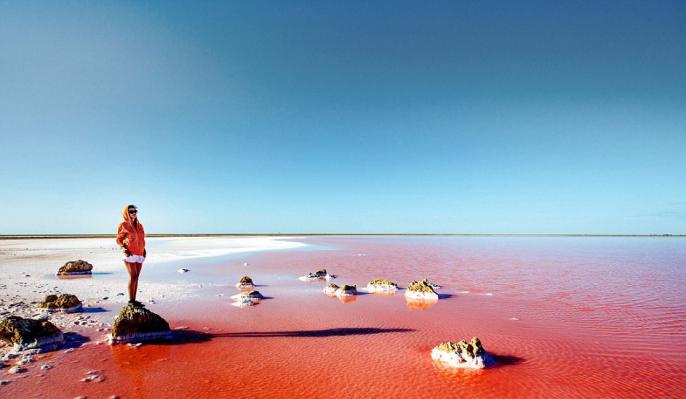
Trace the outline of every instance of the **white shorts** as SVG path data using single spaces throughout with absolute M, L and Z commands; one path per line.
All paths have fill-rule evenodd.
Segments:
M 127 257 L 124 255 L 122 255 L 122 260 L 129 263 L 141 263 L 141 264 L 145 261 L 145 257 L 144 256 L 136 255 L 131 255 Z

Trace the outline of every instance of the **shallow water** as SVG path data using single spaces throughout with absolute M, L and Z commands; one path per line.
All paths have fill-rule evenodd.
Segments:
M 189 264 L 191 272 L 173 278 L 190 278 L 205 285 L 203 297 L 187 303 L 158 304 L 152 309 L 167 318 L 173 327 L 189 327 L 177 332 L 179 339 L 175 344 L 151 344 L 136 348 L 125 346 L 86 346 L 72 353 L 53 355 L 60 364 L 40 377 L 33 375 L 0 388 L 0 394 L 45 397 L 104 397 L 115 394 L 125 397 L 394 397 L 686 397 L 686 240 L 678 238 L 459 237 L 315 237 L 302 239 L 319 247 Z M 426 277 L 441 285 L 441 299 L 433 304 L 408 303 L 400 291 L 397 295 L 362 294 L 345 302 L 322 294 L 323 282 L 302 283 L 296 277 L 323 267 L 337 275 L 336 284 L 357 284 L 359 289 L 373 278 L 387 278 L 404 287 L 412 280 Z M 479 337 L 498 365 L 487 370 L 451 370 L 431 361 L 429 350 L 439 342 Z M 229 297 L 239 291 L 233 286 L 244 273 L 251 276 L 267 299 L 250 308 L 234 308 Z M 100 369 L 107 379 L 97 384 L 78 381 L 90 369 Z M 148 276 L 166 276 L 159 269 Z

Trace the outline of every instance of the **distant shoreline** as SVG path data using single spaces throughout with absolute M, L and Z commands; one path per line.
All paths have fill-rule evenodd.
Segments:
M 243 234 L 237 233 L 213 234 L 187 234 L 179 233 L 177 234 L 146 234 L 147 237 L 167 238 L 176 237 L 291 237 L 296 236 L 300 237 L 307 236 L 368 236 L 411 237 L 622 237 L 681 238 L 686 237 L 686 234 L 563 234 L 512 234 L 490 233 L 257 233 L 251 234 L 247 233 Z M 114 238 L 116 234 L 38 234 L 16 235 L 0 235 L 0 240 L 19 239 L 65 239 L 88 238 Z

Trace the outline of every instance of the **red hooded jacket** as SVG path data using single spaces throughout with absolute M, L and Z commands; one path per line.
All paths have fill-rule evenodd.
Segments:
M 128 206 L 123 210 L 122 214 L 124 221 L 119 224 L 116 241 L 119 246 L 127 250 L 132 255 L 145 256 L 145 235 L 143 226 L 139 221 L 134 225 L 132 222 L 128 213 Z

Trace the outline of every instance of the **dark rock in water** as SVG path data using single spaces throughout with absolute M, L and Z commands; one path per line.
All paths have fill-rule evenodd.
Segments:
M 259 291 L 255 290 L 254 290 L 247 293 L 247 297 L 251 298 L 252 299 L 264 299 L 264 297 Z
M 335 278 L 336 276 L 328 273 L 326 269 L 321 269 L 315 272 L 311 272 L 304 276 L 299 277 L 300 280 L 305 281 L 311 281 L 324 279 L 328 281 L 329 280 Z
M 243 276 L 239 281 L 240 284 L 251 285 L 255 284 L 254 283 L 253 280 L 249 277 L 247 276 Z
M 34 350 L 41 351 L 46 351 L 53 350 L 60 346 L 64 341 L 63 335 L 59 328 L 47 320 L 40 320 L 26 319 L 16 316 L 10 316 L 0 322 L 0 339 L 13 345 L 16 351 Z
M 134 304 L 127 304 L 121 311 L 113 323 L 110 340 L 111 344 L 138 342 L 171 337 L 171 332 L 169 325 L 163 318 L 141 306 Z
M 85 261 L 81 260 L 77 260 L 75 261 L 70 261 L 60 268 L 57 273 L 59 275 L 74 275 L 91 274 L 93 266 L 89 263 Z
M 254 287 L 254 283 L 252 279 L 251 278 L 247 276 L 243 276 L 236 285 L 237 288 L 242 289 L 251 289 Z
M 51 311 L 63 311 L 69 313 L 78 312 L 82 310 L 82 304 L 80 300 L 74 295 L 70 294 L 62 294 L 60 295 L 48 295 L 44 301 L 41 305 L 41 307 L 46 308 Z
M 357 295 L 357 290 L 355 285 L 350 285 L 344 284 L 344 285 L 340 287 L 336 293 L 337 295 L 344 296 L 350 296 Z
M 258 291 L 256 290 L 252 290 L 248 292 L 245 291 L 239 294 L 230 297 L 237 302 L 232 305 L 239 307 L 247 306 L 251 306 L 256 304 L 265 297 Z

